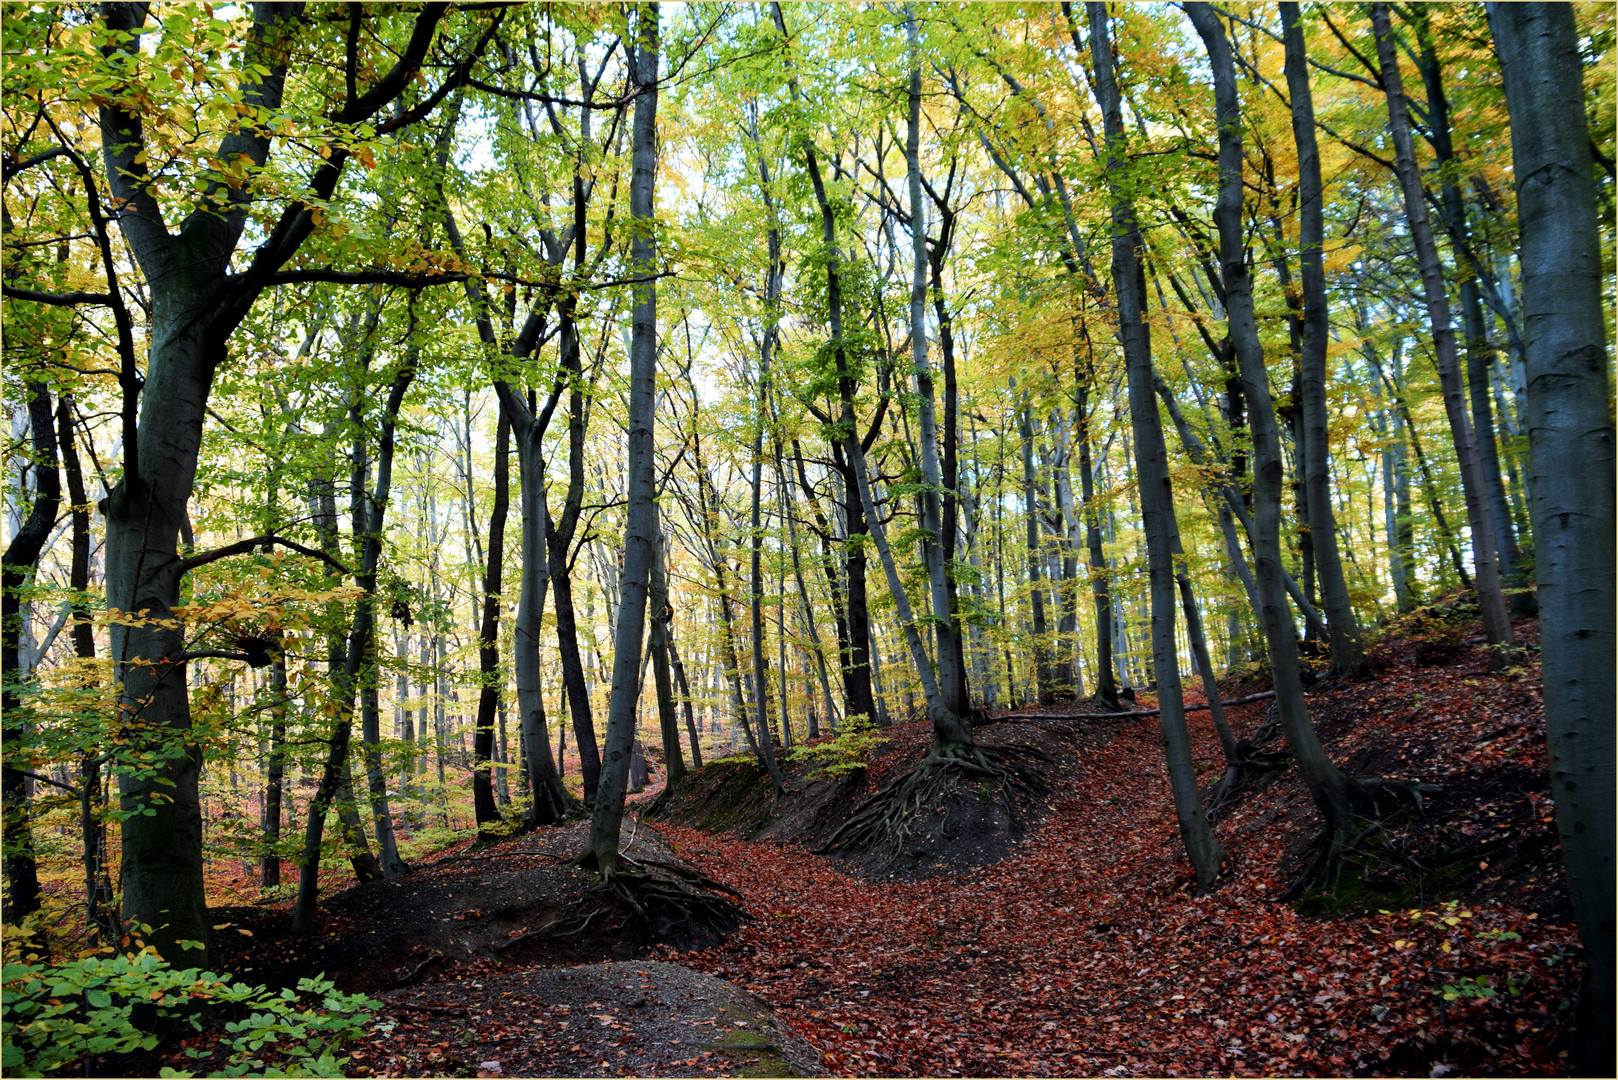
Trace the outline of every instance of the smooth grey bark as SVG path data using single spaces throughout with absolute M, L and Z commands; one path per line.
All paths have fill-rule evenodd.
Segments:
M 334 807 L 338 811 L 341 834 L 350 847 L 353 870 L 361 882 L 382 877 L 379 867 L 372 874 L 367 866 L 368 850 L 361 855 L 352 848 L 358 819 L 352 807 L 349 756 L 353 723 L 353 666 L 358 664 L 343 633 L 328 634 L 326 667 L 336 714 L 315 792 L 308 803 L 299 862 L 299 878 L 291 922 L 291 933 L 301 937 L 313 931 L 318 893 L 320 858 L 327 815 Z M 335 566 L 339 546 L 335 489 L 331 475 L 316 475 L 309 482 L 310 517 L 323 551 Z M 334 463 L 322 472 L 336 469 Z
M 763 334 L 758 338 L 759 380 L 754 400 L 755 420 L 751 450 L 751 486 L 749 564 L 750 573 L 749 602 L 757 740 L 760 754 L 778 795 L 785 785 L 777 761 L 768 712 L 770 681 L 763 622 L 764 582 L 762 568 L 762 503 L 764 439 L 771 385 L 770 364 L 777 344 L 780 294 L 785 271 L 781 253 L 780 235 L 770 194 L 768 170 L 761 149 L 759 163 L 760 188 L 771 216 L 767 237 L 769 261 L 766 273 Z M 784 695 L 786 675 L 782 673 Z
M 669 633 L 667 640 L 671 668 L 679 695 L 692 756 L 692 769 L 701 769 L 703 764 L 698 722 L 695 717 L 691 690 L 685 667 L 681 659 L 673 636 Z
M 1047 641 L 1047 622 L 1044 593 L 1042 589 L 1039 553 L 1040 532 L 1038 522 L 1037 489 L 1033 459 L 1034 431 L 1030 404 L 1025 400 L 1021 413 L 1020 425 L 1027 566 L 1032 625 L 1036 699 L 1041 704 L 1051 704 L 1054 700 L 1053 676 Z
M 74 434 L 75 404 L 71 393 L 60 393 L 56 413 L 58 452 L 66 488 L 71 524 L 71 551 L 68 583 L 73 595 L 68 608 L 74 657 L 80 662 L 91 663 L 97 658 L 89 594 L 89 573 L 92 542 L 90 504 Z M 103 816 L 104 787 L 103 768 L 108 756 L 94 747 L 80 757 L 80 819 L 87 920 L 104 944 L 114 944 L 120 931 L 114 908 L 114 894 L 108 861 L 107 832 Z M 271 643 L 272 675 L 278 663 L 282 675 L 280 695 L 284 698 L 284 655 Z M 272 734 L 271 771 L 276 767 L 275 739 Z M 87 667 L 78 674 L 81 679 L 93 679 Z M 279 706 L 283 732 L 285 704 Z M 267 792 L 278 785 L 270 781 Z
M 921 546 L 928 577 L 939 689 L 945 726 L 934 731 L 939 742 L 954 741 L 963 727 L 958 718 L 967 694 L 957 622 L 952 610 L 941 499 L 944 487 L 938 448 L 938 434 L 933 373 L 928 357 L 927 311 L 929 258 L 927 247 L 927 217 L 920 163 L 922 85 L 919 35 L 913 5 L 905 5 L 905 26 L 911 61 L 908 75 L 905 149 L 912 247 L 912 275 L 909 307 L 912 363 L 917 399 L 918 433 L 924 490 L 919 493 Z M 924 665 L 925 656 L 918 656 L 916 662 Z
M 731 690 L 732 710 L 735 721 L 743 730 L 750 750 L 762 765 L 764 760 L 747 713 L 741 678 L 741 665 L 733 617 L 730 608 L 730 592 L 727 573 L 728 555 L 721 546 L 717 530 L 718 503 L 702 452 L 700 434 L 693 439 L 693 454 L 698 484 L 700 527 L 715 576 L 717 591 L 716 599 L 723 626 L 721 667 Z
M 666 790 L 673 790 L 687 773 L 680 745 L 678 724 L 670 668 L 670 644 L 668 631 L 672 621 L 673 610 L 669 603 L 665 565 L 666 542 L 660 525 L 654 536 L 656 543 L 650 573 L 650 622 L 649 643 L 664 754 Z
M 1489 15 L 1505 81 L 1518 200 L 1528 394 L 1527 408 L 1545 716 L 1556 817 L 1574 910 L 1589 966 L 1589 985 L 1576 1042 L 1577 1064 L 1586 1075 L 1611 1076 L 1614 1067 L 1615 835 L 1614 797 L 1615 633 L 1615 473 L 1602 259 L 1575 11 L 1563 3 L 1489 4 Z
M 1113 654 L 1111 582 L 1103 547 L 1100 515 L 1094 484 L 1094 467 L 1092 455 L 1092 410 L 1090 398 L 1094 383 L 1093 350 L 1085 331 L 1085 357 L 1077 373 L 1076 416 L 1080 474 L 1080 492 L 1097 642 L 1095 699 L 1113 710 L 1120 709 Z
M 361 482 L 354 485 L 352 509 L 359 559 L 355 580 L 362 593 L 356 604 L 349 645 L 350 664 L 360 701 L 363 754 L 370 806 L 377 837 L 381 872 L 390 881 L 409 871 L 398 852 L 380 747 L 376 614 L 377 569 L 380 564 L 385 513 L 390 496 L 397 421 L 407 392 L 416 375 L 418 359 L 414 311 L 411 307 L 404 364 L 392 382 L 381 419 L 375 488 L 367 495 L 363 485 L 365 442 L 361 400 L 357 394 L 351 401 L 350 417 L 355 427 L 354 472 Z
M 545 466 L 542 449 L 543 427 L 526 408 L 513 417 L 513 432 L 517 446 L 522 504 L 521 550 L 524 569 L 514 624 L 513 665 L 517 697 L 519 743 L 523 749 L 530 797 L 533 801 L 528 813 L 529 825 L 549 825 L 565 817 L 571 804 L 549 746 L 539 653 L 544 601 L 549 579 L 544 502 Z M 514 394 L 501 394 L 503 408 Z
M 805 628 L 810 641 L 825 705 L 828 724 L 834 731 L 838 726 L 838 712 L 831 689 L 824 649 L 814 617 L 814 606 L 804 578 L 795 516 L 786 505 L 788 482 L 785 467 L 782 441 L 778 434 L 774 443 L 776 478 L 788 531 L 788 545 L 791 552 L 793 573 L 805 623 Z M 809 737 L 813 739 L 819 735 L 812 724 Z
M 1141 250 L 1143 244 L 1126 178 L 1126 144 L 1105 3 L 1087 4 L 1091 34 L 1093 76 L 1103 116 L 1112 223 L 1112 276 L 1117 303 L 1118 330 L 1125 357 L 1139 496 L 1148 549 L 1153 657 L 1165 754 L 1182 841 L 1194 870 L 1199 895 L 1211 889 L 1217 880 L 1223 853 L 1201 804 L 1185 715 L 1175 636 L 1176 588 L 1173 561 L 1178 535 L 1164 437 L 1155 398 L 1149 330 L 1145 320 L 1145 281 Z
M 878 553 L 924 695 L 935 738 L 935 748 L 951 754 L 976 747 L 969 725 L 946 704 L 918 629 L 907 594 L 902 585 L 870 484 L 864 444 L 856 428 L 853 404 L 854 382 L 846 353 L 843 322 L 843 300 L 839 254 L 836 241 L 836 218 L 825 184 L 813 140 L 805 132 L 798 140 L 821 216 L 823 249 L 827 279 L 828 319 L 839 389 L 840 413 L 837 420 L 842 450 L 858 493 L 857 500 Z M 788 37 L 779 2 L 772 4 L 772 15 L 783 40 Z M 802 105 L 802 92 L 795 74 L 788 78 L 793 102 Z
M 494 468 L 494 498 L 490 513 L 479 635 L 479 690 L 474 738 L 472 784 L 475 822 L 482 834 L 488 826 L 501 820 L 492 777 L 495 725 L 501 690 L 499 623 L 504 562 L 504 534 L 509 509 L 510 445 L 511 422 L 502 409 L 497 420 Z
M 1388 102 L 1390 132 L 1410 230 L 1416 253 L 1432 334 L 1434 356 L 1463 485 L 1468 521 L 1471 528 L 1474 580 L 1486 634 L 1492 653 L 1491 666 L 1504 667 L 1516 657 L 1517 651 L 1501 583 L 1495 535 L 1480 459 L 1466 404 L 1446 286 L 1426 207 L 1386 2 L 1372 5 L 1372 22 L 1377 42 L 1380 74 Z
M 1496 538 L 1500 572 L 1508 592 L 1508 603 L 1513 616 L 1533 615 L 1533 596 L 1524 579 L 1514 524 L 1502 476 L 1491 401 L 1489 371 L 1494 356 L 1482 299 L 1485 287 L 1499 296 L 1498 282 L 1479 283 L 1484 268 L 1475 254 L 1459 182 L 1459 163 L 1454 152 L 1449 105 L 1427 8 L 1418 5 L 1410 10 L 1410 20 L 1416 32 L 1417 49 L 1415 59 L 1427 93 L 1425 133 L 1438 165 L 1438 196 L 1433 202 L 1448 236 L 1460 282 L 1458 291 L 1472 425 Z M 1520 335 L 1509 309 L 1496 302 L 1508 327 L 1508 333 L 1520 346 Z
M 605 885 L 620 872 L 619 840 L 636 717 L 639 666 L 657 524 L 655 450 L 653 442 L 657 348 L 656 243 L 654 228 L 654 196 L 659 28 L 659 4 L 641 3 L 635 17 L 634 80 L 635 102 L 630 200 L 631 266 L 634 275 L 645 280 L 633 286 L 628 425 L 627 492 L 619 609 L 615 622 L 612 684 L 600 781 L 583 862 L 596 870 Z
M 112 92 L 98 109 L 106 182 L 120 209 L 117 220 L 150 291 L 150 342 L 137 419 L 125 426 L 125 472 L 106 500 L 106 565 L 109 609 L 149 612 L 149 622 L 111 628 L 111 652 L 120 705 L 139 751 L 175 747 L 155 772 L 121 775 L 122 874 L 124 918 L 155 927 L 149 942 L 162 954 L 206 968 L 207 951 L 182 953 L 178 942 L 209 937 L 201 853 L 201 809 L 196 785 L 202 752 L 192 738 L 182 630 L 168 626 L 185 568 L 178 543 L 194 481 L 209 390 L 232 333 L 316 226 L 311 204 L 331 199 L 350 154 L 339 145 L 309 175 L 310 204 L 296 198 L 285 205 L 274 223 L 255 233 L 257 246 L 234 274 L 232 264 L 256 186 L 209 182 L 205 202 L 171 233 L 154 193 L 142 120 Z M 241 100 L 258 115 L 279 112 L 291 47 L 282 38 L 302 28 L 301 4 L 254 4 L 243 60 L 264 70 L 240 87 Z M 335 128 L 348 131 L 390 108 L 413 81 L 436 38 L 447 4 L 420 8 L 398 61 L 362 90 L 351 68 L 348 94 L 332 118 Z M 270 154 L 271 132 L 250 122 L 222 138 L 214 157 L 261 169 Z M 128 34 L 144 26 L 150 10 L 144 3 L 111 3 L 102 8 L 108 29 Z M 128 77 L 138 60 L 127 38 L 113 38 L 101 47 L 109 67 Z M 427 116 L 450 87 L 444 83 L 402 116 L 377 126 L 402 128 Z M 466 78 L 469 64 L 448 82 Z
M 1243 236 L 1242 127 L 1234 64 L 1222 25 L 1207 4 L 1187 4 L 1187 12 L 1206 47 L 1214 77 L 1216 109 L 1219 126 L 1219 188 L 1214 217 L 1219 236 L 1221 278 L 1225 289 L 1229 332 L 1243 380 L 1253 447 L 1253 542 L 1256 585 L 1262 602 L 1259 614 L 1267 642 L 1278 713 L 1302 777 L 1325 821 L 1328 854 L 1335 858 L 1351 840 L 1353 819 L 1349 778 L 1328 758 L 1307 712 L 1300 677 L 1296 631 L 1288 610 L 1282 576 L 1280 521 L 1283 468 L 1276 419 L 1254 311 L 1251 274 Z
M 1284 29 L 1285 66 L 1299 171 L 1300 249 L 1300 281 L 1303 304 L 1300 374 L 1306 496 L 1308 504 L 1308 531 L 1326 615 L 1333 675 L 1346 676 L 1364 667 L 1364 649 L 1343 570 L 1330 487 L 1330 443 L 1326 399 L 1328 316 L 1323 257 L 1324 218 L 1322 181 L 1305 45 L 1296 2 L 1279 5 Z

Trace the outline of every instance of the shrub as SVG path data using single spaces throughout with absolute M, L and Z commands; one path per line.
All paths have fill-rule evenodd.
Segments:
M 789 756 L 789 760 L 816 763 L 808 775 L 810 779 L 820 779 L 839 776 L 865 768 L 874 749 L 885 741 L 885 737 L 867 716 L 855 715 L 844 720 L 835 739 L 795 748 Z
M 0 1063 L 7 1075 L 41 1076 L 68 1071 L 87 1073 L 95 1056 L 155 1049 L 160 1037 L 137 1026 L 132 1015 L 138 1005 L 153 1018 L 145 1027 L 187 1027 L 201 1032 L 203 1015 L 212 1008 L 218 1016 L 237 1017 L 226 1022 L 218 1050 L 225 1055 L 223 1067 L 212 1076 L 341 1076 L 346 1057 L 334 1056 L 343 1041 L 359 1036 L 379 1003 L 362 995 L 341 993 L 323 976 L 300 980 L 296 990 L 272 991 L 195 968 L 176 970 L 148 947 L 137 954 L 92 955 L 54 966 L 36 960 L 5 962 L 0 979 L 0 1028 L 4 1032 Z M 165 1068 L 162 1076 L 189 1077 L 194 1073 Z M 195 1059 L 215 1056 L 209 1051 L 187 1050 Z M 314 995 L 319 1003 L 303 1006 L 302 995 Z

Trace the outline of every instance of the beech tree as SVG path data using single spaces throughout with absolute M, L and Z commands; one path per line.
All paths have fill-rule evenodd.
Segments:
M 1536 569 L 1539 594 L 1546 729 L 1558 829 L 1578 926 L 1589 960 L 1589 991 L 1577 1047 L 1580 1067 L 1591 1076 L 1612 1072 L 1614 1043 L 1614 769 L 1615 483 L 1603 274 L 1577 33 L 1571 8 L 1555 4 L 1491 5 L 1488 11 L 1507 91 L 1520 222 Z

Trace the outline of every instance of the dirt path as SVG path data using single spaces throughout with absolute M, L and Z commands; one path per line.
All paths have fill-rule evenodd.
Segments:
M 741 888 L 757 917 L 726 945 L 681 961 L 747 986 L 817 1048 L 835 1075 L 933 1075 L 1428 1074 L 1436 1064 L 1467 1074 L 1542 1075 L 1564 1070 L 1570 985 L 1562 957 L 1573 941 L 1568 927 L 1538 918 L 1539 891 L 1514 902 L 1481 902 L 1364 917 L 1305 918 L 1271 899 L 1282 889 L 1287 844 L 1310 831 L 1308 802 L 1294 778 L 1246 804 L 1219 824 L 1229 882 L 1211 896 L 1192 899 L 1172 817 L 1156 720 L 1129 725 L 1091 754 L 1049 802 L 1049 820 L 1008 859 L 957 878 L 879 884 L 849 876 L 838 863 L 787 845 L 757 843 L 667 827 L 682 857 Z M 1529 753 L 1536 737 L 1526 723 L 1515 737 Z M 1498 808 L 1477 802 L 1476 817 L 1493 817 Z M 1235 721 L 1250 729 L 1263 705 Z M 1197 732 L 1201 747 L 1214 745 L 1209 730 Z
M 1310 702 L 1330 752 L 1352 772 L 1443 784 L 1421 813 L 1396 812 L 1357 871 L 1296 907 L 1276 901 L 1315 830 L 1313 805 L 1294 774 L 1281 775 L 1215 823 L 1227 857 L 1219 890 L 1194 899 L 1172 816 L 1156 717 L 1039 719 L 1056 763 L 1037 805 L 1022 808 L 1030 830 L 997 862 L 974 846 L 894 865 L 875 879 L 853 862 L 810 854 L 804 844 L 640 823 L 632 843 L 681 858 L 742 892 L 750 921 L 722 944 L 687 953 L 596 924 L 572 941 L 517 940 L 575 897 L 584 883 L 565 861 L 582 843 L 582 822 L 421 866 L 407 883 L 364 886 L 330 899 L 318 943 L 278 941 L 272 912 L 254 909 L 216 935 L 219 948 L 249 925 L 259 933 L 247 955 L 267 967 L 316 960 L 348 985 L 380 993 L 385 1009 L 349 1068 L 358 1075 L 798 1075 L 1233 1075 L 1552 1075 L 1563 1073 L 1579 974 L 1549 809 L 1537 689 L 1532 678 L 1492 675 L 1474 642 L 1423 643 L 1379 655 L 1377 680 L 1321 689 Z M 871 771 L 885 777 L 925 749 L 923 726 L 901 727 Z M 1217 745 L 1205 712 L 1191 720 L 1205 785 L 1218 779 Z M 1263 702 L 1232 709 L 1232 725 L 1245 734 L 1262 721 Z M 937 855 L 954 859 L 938 876 L 917 878 Z M 735 829 L 761 828 L 737 803 Z
M 353 1057 L 368 1069 L 408 1075 L 481 1076 L 820 1076 L 820 1057 L 808 1043 L 780 1026 L 758 998 L 723 980 L 672 963 L 642 960 L 544 968 L 502 969 L 476 963 L 435 984 L 383 994 L 387 1017 Z

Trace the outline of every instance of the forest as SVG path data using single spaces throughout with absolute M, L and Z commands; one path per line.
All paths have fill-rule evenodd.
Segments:
M 9 1075 L 1612 1075 L 1614 1060 L 1615 489 L 1612 380 L 1618 12 L 1608 3 L 260 3 L 112 1 L 0 5 L 6 455 L 3 596 L 4 1067 Z

